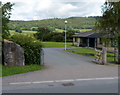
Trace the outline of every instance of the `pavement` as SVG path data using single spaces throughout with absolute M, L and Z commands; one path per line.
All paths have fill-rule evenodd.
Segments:
M 38 81 L 38 84 L 42 82 L 47 83 L 53 83 L 57 80 L 66 80 L 66 82 L 73 81 L 71 80 L 84 79 L 82 80 L 91 79 L 95 80 L 97 79 L 104 78 L 105 80 L 111 78 L 113 78 L 113 80 L 116 80 L 116 77 L 118 77 L 118 66 L 116 65 L 99 65 L 92 62 L 93 58 L 86 57 L 84 56 L 71 53 L 69 53 L 65 51 L 61 48 L 44 48 L 45 58 L 44 56 L 45 69 L 41 70 L 42 71 L 37 71 L 21 74 L 11 76 L 3 77 L 2 79 L 3 91 L 6 92 L 14 85 L 20 84 L 24 84 L 28 85 L 32 83 L 37 83 Z M 24 86 L 19 86 L 19 88 L 22 88 Z M 115 85 L 117 82 L 113 85 L 115 86 Z M 16 86 L 12 87 L 15 88 Z M 75 80 L 74 82 L 76 82 Z M 37 87 L 39 87 L 38 85 Z M 31 89 L 30 87 L 29 89 Z M 117 88 L 117 85 L 116 86 Z M 44 93 L 44 90 L 43 91 Z

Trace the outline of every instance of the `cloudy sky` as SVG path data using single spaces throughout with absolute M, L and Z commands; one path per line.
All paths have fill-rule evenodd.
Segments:
M 77 17 L 94 16 L 101 16 L 102 14 L 101 10 L 101 6 L 104 4 L 105 0 L 2 0 L 2 3 L 10 2 L 16 4 L 13 7 L 11 18 L 11 20 L 36 20 L 52 18 L 60 18 L 73 17 Z

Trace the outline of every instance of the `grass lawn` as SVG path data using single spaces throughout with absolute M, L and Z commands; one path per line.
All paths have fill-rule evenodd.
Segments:
M 52 32 L 65 32 L 65 30 L 59 29 L 54 29 L 56 30 Z
M 15 67 L 17 66 L 13 67 L 3 66 L 0 65 L 0 69 L 2 66 L 2 74 L 0 74 L 0 78 L 1 76 L 5 77 L 3 76 L 8 76 L 18 74 L 29 72 L 40 70 L 44 68 L 44 66 L 42 66 L 34 64 L 35 65 L 28 65 L 20 67 Z
M 91 31 L 93 29 L 75 29 L 73 30 L 77 30 L 81 32 L 81 33 L 84 32 Z
M 36 31 L 28 31 L 24 30 L 23 29 L 22 34 L 29 34 L 27 33 L 32 34 L 36 33 Z M 18 33 L 14 31 L 16 30 L 9 30 L 9 31 L 11 35 L 15 34 L 19 34 Z
M 64 47 L 64 44 L 66 43 L 62 42 L 42 42 L 43 48 L 55 48 Z M 70 47 L 72 44 L 73 43 L 67 43 L 67 47 Z
M 87 56 L 95 58 L 94 53 L 95 55 L 95 50 L 94 49 L 86 48 L 76 48 L 74 49 L 68 49 L 67 51 L 72 53 L 81 54 L 79 55 Z M 112 53 L 107 53 L 107 61 L 112 62 L 114 62 L 114 54 Z
M 91 31 L 93 29 L 73 29 L 77 31 L 77 30 L 81 32 L 82 34 L 82 32 Z M 55 29 L 54 33 L 55 32 L 64 32 L 64 30 L 60 29 Z M 77 34 L 78 34 L 78 33 L 77 32 Z
M 91 31 L 93 29 L 80 29 L 80 32 L 84 32 Z

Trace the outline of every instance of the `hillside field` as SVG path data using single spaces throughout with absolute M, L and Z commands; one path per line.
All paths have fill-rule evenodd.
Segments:
M 37 32 L 38 31 L 34 31 L 24 30 L 23 29 L 22 34 L 33 34 Z M 93 29 L 73 29 L 81 32 L 91 31 Z M 9 31 L 11 35 L 16 34 L 18 33 L 14 31 L 16 30 L 9 30 Z M 52 32 L 64 32 L 64 30 L 60 29 L 54 29 L 56 30 Z
M 65 25 L 64 21 L 66 20 L 68 21 L 67 25 L 67 29 L 93 29 L 95 25 L 97 19 L 95 18 L 97 17 L 69 17 L 71 18 L 66 18 L 62 19 L 60 18 L 46 19 L 40 20 L 24 21 L 10 21 L 9 26 L 10 30 L 14 30 L 18 29 L 25 30 L 31 30 L 32 27 L 46 27 L 54 29 L 60 29 L 64 30 L 65 26 Z

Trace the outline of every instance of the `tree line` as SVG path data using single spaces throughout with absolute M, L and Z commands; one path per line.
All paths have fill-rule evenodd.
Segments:
M 63 42 L 64 41 L 65 33 L 66 32 L 60 32 L 62 33 L 58 32 L 53 32 L 48 29 L 50 28 L 47 28 L 39 27 L 37 33 L 34 34 L 35 38 L 39 39 L 37 40 L 46 41 L 50 41 L 59 42 Z M 68 30 L 67 33 L 67 42 L 72 42 L 72 35 L 76 34 L 75 33 L 74 31 L 70 30 Z
M 9 24 L 9 29 L 12 30 L 20 29 L 23 30 L 30 30 L 32 26 L 33 27 L 47 27 L 60 29 L 64 30 L 64 21 L 67 20 L 68 22 L 68 28 L 71 29 L 92 29 L 94 26 L 96 22 L 96 18 L 94 17 L 88 17 L 90 18 L 86 17 L 69 17 L 71 18 L 62 19 L 58 18 L 48 19 L 41 20 L 29 21 L 10 21 Z

